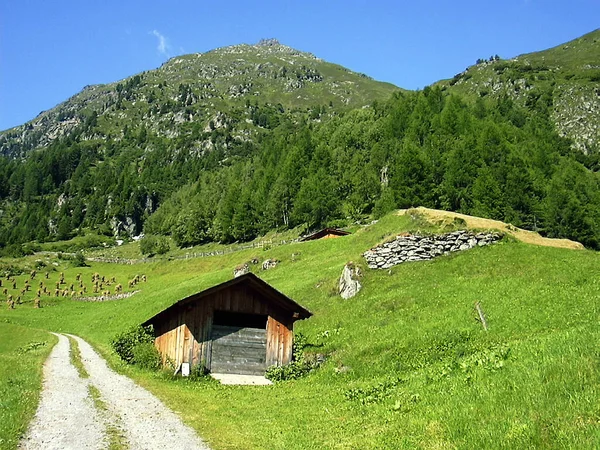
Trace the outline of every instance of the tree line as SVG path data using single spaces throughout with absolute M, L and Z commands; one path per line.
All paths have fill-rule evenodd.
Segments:
M 201 126 L 191 125 L 190 132 L 171 139 L 154 135 L 142 125 L 124 130 L 122 140 L 83 140 L 73 136 L 61 140 L 23 160 L 0 159 L 0 197 L 4 211 L 0 221 L 0 243 L 4 246 L 36 240 L 64 239 L 91 228 L 110 235 L 118 221 L 134 233 L 171 236 L 180 247 L 215 241 L 227 243 L 250 240 L 268 231 L 303 226 L 310 230 L 329 225 L 341 225 L 382 215 L 394 209 L 421 205 L 501 220 L 554 237 L 577 239 L 590 248 L 600 249 L 600 185 L 596 155 L 586 156 L 571 149 L 570 142 L 557 134 L 551 122 L 552 96 L 539 95 L 521 108 L 505 96 L 468 103 L 435 87 L 421 91 L 396 93 L 389 100 L 320 121 L 307 113 L 303 121 L 269 105 L 252 107 L 252 118 L 262 128 L 252 141 L 236 139 L 223 129 L 204 132 Z M 198 142 L 210 140 L 212 149 L 198 152 Z

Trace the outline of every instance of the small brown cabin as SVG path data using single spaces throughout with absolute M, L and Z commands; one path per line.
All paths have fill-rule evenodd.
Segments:
M 253 274 L 248 273 L 183 299 L 146 321 L 143 326 L 153 325 L 156 337 L 155 344 L 163 357 L 163 363 L 168 357 L 178 368 L 181 363 L 189 363 L 191 367 L 202 364 L 213 373 L 226 373 L 263 375 L 268 366 L 289 364 L 292 356 L 293 325 L 296 320 L 308 318 L 313 314 Z
M 331 228 L 325 228 L 312 234 L 304 237 L 300 240 L 301 242 L 306 241 L 323 239 L 334 238 L 349 235 L 350 233 L 342 230 Z

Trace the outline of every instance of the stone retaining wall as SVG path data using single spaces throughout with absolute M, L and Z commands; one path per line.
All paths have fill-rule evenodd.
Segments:
M 373 269 L 386 269 L 405 262 L 429 260 L 435 257 L 452 252 L 467 250 L 477 246 L 489 245 L 501 239 L 502 235 L 496 232 L 487 232 L 475 233 L 464 230 L 439 235 L 423 236 L 417 235 L 399 236 L 393 241 L 371 249 L 363 254 L 369 267 Z
M 101 302 L 108 301 L 125 299 L 130 297 L 140 292 L 139 290 L 135 290 L 137 291 L 128 292 L 112 295 L 89 296 L 85 297 L 75 297 L 72 299 L 76 301 L 91 302 Z

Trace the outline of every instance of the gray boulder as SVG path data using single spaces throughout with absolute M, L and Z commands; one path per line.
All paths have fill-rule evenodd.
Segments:
M 362 287 L 361 282 L 360 284 L 359 279 L 362 275 L 360 268 L 355 266 L 352 262 L 348 262 L 345 266 L 340 277 L 338 290 L 340 295 L 343 299 L 349 299 L 355 296 L 359 292 Z
M 276 259 L 266 259 L 262 264 L 262 268 L 263 270 L 267 270 L 271 269 L 275 267 L 279 264 L 280 261 Z

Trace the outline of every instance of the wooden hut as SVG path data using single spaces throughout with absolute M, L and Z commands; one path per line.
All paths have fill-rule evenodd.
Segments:
M 349 235 L 350 233 L 345 231 L 333 228 L 325 228 L 310 235 L 304 237 L 299 241 L 306 241 L 323 239 L 334 238 Z
M 296 320 L 308 318 L 313 314 L 253 274 L 248 273 L 188 297 L 177 302 L 148 320 L 143 325 L 153 325 L 156 338 L 154 343 L 163 356 L 163 363 L 168 358 L 177 366 L 187 362 L 191 367 L 202 364 L 213 373 L 226 373 L 262 375 L 268 366 L 289 364 L 292 356 L 293 325 Z

